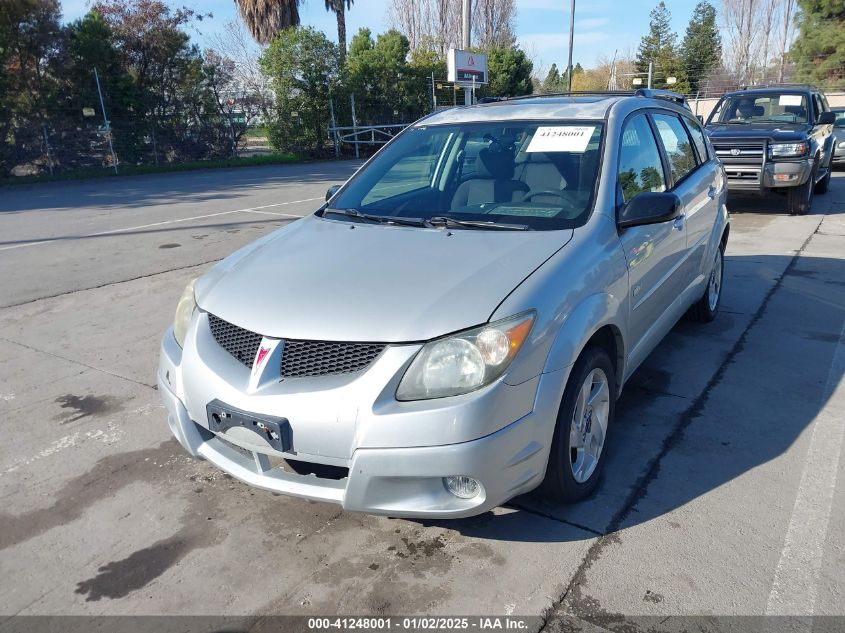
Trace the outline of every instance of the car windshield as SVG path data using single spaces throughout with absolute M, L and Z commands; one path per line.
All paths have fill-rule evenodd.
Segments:
M 381 219 L 398 223 L 446 224 L 457 228 L 522 229 L 551 230 L 577 227 L 585 223 L 592 206 L 598 171 L 600 144 L 603 127 L 600 122 L 547 121 L 533 122 L 482 123 L 420 126 L 409 128 L 387 146 L 336 195 L 324 213 L 328 217 L 373 221 Z
M 835 121 L 834 126 L 838 128 L 845 128 L 845 110 L 840 111 L 834 111 L 835 117 Z
M 806 95 L 791 93 L 768 93 L 762 94 L 754 94 L 736 95 L 723 98 L 719 103 L 710 120 L 725 123 L 808 123 L 808 108 Z

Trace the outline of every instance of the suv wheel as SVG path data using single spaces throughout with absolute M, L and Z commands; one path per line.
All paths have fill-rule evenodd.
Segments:
M 703 322 L 712 322 L 715 318 L 720 304 L 723 280 L 724 266 L 724 247 L 721 243 L 717 249 L 708 282 L 703 295 L 690 309 L 688 313 L 689 318 L 696 321 Z
M 613 420 L 616 398 L 615 376 L 612 363 L 606 351 L 597 347 L 591 347 L 584 352 L 575 364 L 567 384 L 559 412 L 549 457 L 545 478 L 538 490 L 541 496 L 555 503 L 569 503 L 585 499 L 595 490 L 606 460 L 608 432 Z
M 787 206 L 790 215 L 805 215 L 809 212 L 813 194 L 815 182 L 815 177 L 818 166 L 819 165 L 815 164 L 807 181 L 802 185 L 787 189 Z

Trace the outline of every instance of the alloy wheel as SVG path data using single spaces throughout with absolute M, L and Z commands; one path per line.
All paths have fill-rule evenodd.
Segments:
M 579 391 L 570 429 L 570 465 L 573 477 L 579 483 L 583 483 L 590 479 L 599 463 L 606 436 L 610 406 L 610 393 L 607 375 L 601 368 L 594 368 L 586 377 Z

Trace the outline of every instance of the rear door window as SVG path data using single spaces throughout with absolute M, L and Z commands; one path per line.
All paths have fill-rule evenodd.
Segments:
M 706 143 L 703 132 L 699 124 L 691 119 L 684 116 L 684 122 L 695 147 L 699 158 L 699 162 L 703 163 L 709 160 L 709 157 Z
M 653 116 L 658 135 L 668 158 L 673 182 L 677 183 L 697 167 L 697 159 L 692 144 L 684 126 L 676 115 L 658 113 L 654 113 Z

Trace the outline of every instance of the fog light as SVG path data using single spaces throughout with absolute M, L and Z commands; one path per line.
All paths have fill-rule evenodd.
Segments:
M 478 495 L 481 489 L 480 483 L 476 480 L 467 476 L 450 476 L 443 478 L 444 485 L 449 492 L 455 496 L 462 499 L 470 499 Z
M 774 180 L 781 182 L 786 182 L 797 179 L 798 175 L 796 174 L 774 174 Z

